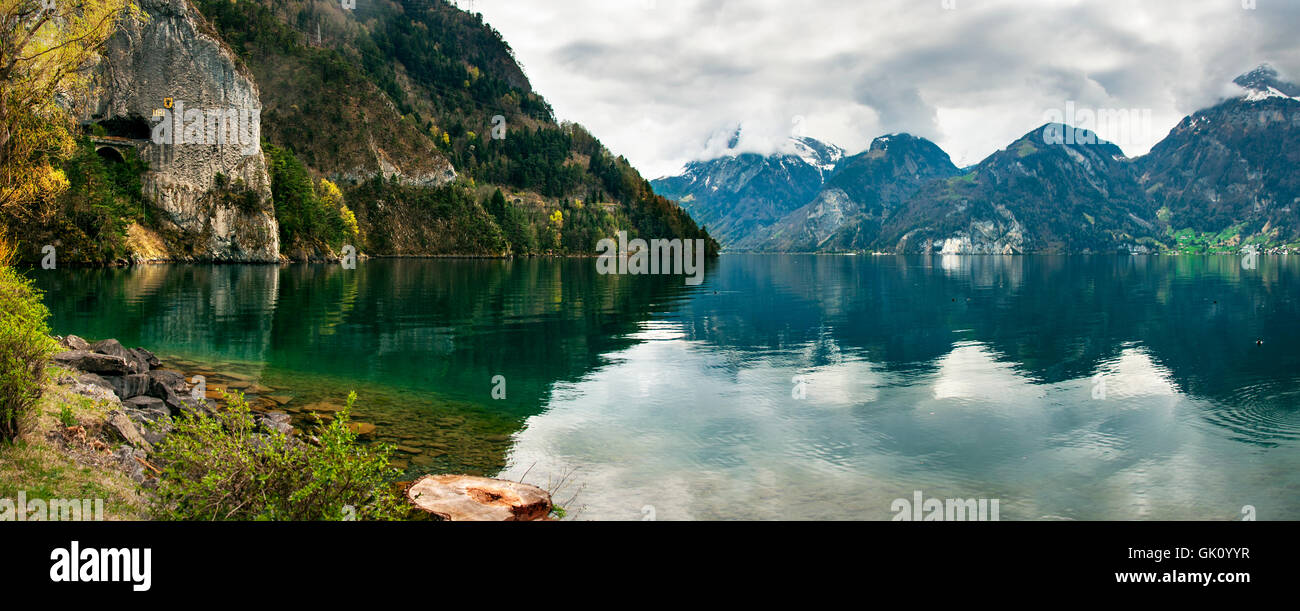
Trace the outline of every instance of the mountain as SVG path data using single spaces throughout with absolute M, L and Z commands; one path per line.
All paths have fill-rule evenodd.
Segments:
M 1235 251 L 1247 242 L 1264 249 L 1290 250 L 1300 246 L 1300 135 L 1300 89 L 1266 65 L 1235 79 L 1239 94 L 1186 118 L 1146 155 L 1132 159 L 1094 133 L 1061 124 L 1043 125 L 968 169 L 956 170 L 944 152 L 931 142 L 904 134 L 878 138 L 867 152 L 842 159 L 814 195 L 780 219 L 747 224 L 742 211 L 726 208 L 727 200 L 715 197 L 707 214 L 749 231 L 726 242 L 734 250 L 785 252 L 938 252 L 955 253 Z M 807 180 L 774 187 L 784 205 L 807 192 Z M 715 186 L 720 174 L 694 173 L 688 183 Z M 655 181 L 662 193 L 670 196 L 683 177 Z M 728 159 L 694 163 L 690 168 L 718 168 L 735 161 Z
M 1233 83 L 1247 91 L 1245 94 L 1236 99 L 1244 99 L 1248 101 L 1255 101 L 1271 97 L 1279 97 L 1295 99 L 1300 97 L 1300 85 L 1282 80 L 1276 69 L 1266 63 L 1253 70 L 1234 79 Z
M 993 253 L 1113 251 L 1117 249 L 1143 250 L 1143 239 L 1154 229 L 1153 218 L 1131 163 L 1118 147 L 1097 137 L 1094 133 L 1060 124 L 1047 124 L 1025 135 L 960 176 L 930 182 L 887 222 L 876 245 L 877 249 L 904 252 Z
M 1263 243 L 1300 242 L 1300 126 L 1300 87 L 1281 81 L 1275 70 L 1265 66 L 1235 80 L 1245 93 L 1185 118 L 1138 163 L 1142 171 L 1141 181 L 1158 210 L 1167 234 L 1180 242 L 1214 240 L 1225 242 L 1252 238 Z
M 650 181 L 654 190 L 661 195 L 676 200 L 724 246 L 744 240 L 753 233 L 775 222 L 806 203 L 817 194 L 845 153 L 842 149 L 811 138 L 790 138 L 781 152 L 766 156 L 755 153 L 740 153 L 688 164 L 680 175 Z M 731 143 L 733 150 L 739 137 L 733 137 Z
M 353 5 L 332 0 L 140 0 L 141 16 L 121 21 L 93 72 L 96 94 L 86 109 L 74 109 L 82 127 L 80 154 L 63 162 L 71 187 L 41 215 L 0 219 L 0 227 L 23 236 L 24 260 L 39 260 L 41 244 L 56 244 L 67 262 L 178 260 L 266 262 L 336 257 L 346 244 L 370 255 L 476 255 L 589 254 L 600 240 L 626 230 L 641 237 L 703 239 L 714 253 L 718 245 L 677 203 L 657 195 L 636 169 L 578 124 L 558 123 L 546 98 L 534 90 L 501 33 L 446 0 L 381 0 Z M 184 118 L 184 135 L 208 139 L 158 143 L 150 132 L 173 100 L 188 111 L 207 113 L 207 122 Z M 243 129 L 253 142 L 231 147 L 215 117 L 251 116 Z M 100 173 L 113 177 L 113 190 L 102 188 Z
M 735 243 L 735 248 L 742 250 L 768 250 L 786 252 L 851 251 L 868 249 L 878 237 L 882 222 L 931 180 L 954 176 L 959 172 L 945 152 L 932 142 L 905 133 L 877 138 L 865 152 L 842 160 L 811 202 L 795 210 L 767 228 L 752 233 Z

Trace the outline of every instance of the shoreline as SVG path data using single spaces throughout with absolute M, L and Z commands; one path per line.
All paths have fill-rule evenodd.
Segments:
M 186 417 L 202 416 L 222 423 L 237 394 L 246 408 L 253 448 L 277 438 L 309 454 L 337 443 L 339 431 L 345 431 L 357 448 L 370 447 L 383 463 L 385 488 L 402 498 L 417 483 L 434 478 L 456 487 L 465 484 L 503 486 L 529 491 L 534 501 L 546 500 L 543 514 L 483 514 L 419 502 L 413 497 L 402 503 L 401 520 L 552 520 L 550 492 L 527 484 L 435 468 L 431 461 L 412 462 L 423 453 L 437 459 L 421 446 L 438 446 L 430 440 L 399 442 L 379 438 L 376 425 L 355 419 L 350 410 L 354 396 L 344 401 L 300 396 L 293 388 L 278 389 L 263 385 L 256 375 L 220 370 L 220 364 L 180 357 L 160 358 L 145 348 L 127 348 L 113 338 L 91 343 L 75 335 L 50 336 L 62 350 L 50 358 L 42 395 L 20 443 L 0 449 L 0 498 L 24 493 L 29 498 L 81 498 L 90 489 L 107 509 L 92 519 L 163 520 L 158 495 L 182 480 L 171 476 L 163 444 L 175 430 L 187 430 Z M 181 443 L 194 443 L 190 431 Z M 443 491 L 454 496 L 464 491 Z
M 1050 251 L 1015 253 L 943 253 L 939 252 L 921 253 L 861 252 L 777 252 L 721 250 L 711 258 L 730 256 L 795 257 L 934 257 L 1185 257 L 1212 256 L 1245 256 L 1243 251 L 1207 252 L 1154 251 L 1150 252 L 1056 252 Z M 120 261 L 109 263 L 59 262 L 62 267 L 80 269 L 130 268 L 140 266 L 184 265 L 207 266 L 280 266 L 340 263 L 340 258 L 321 257 L 304 259 L 285 259 L 278 261 L 187 259 L 151 259 L 135 261 Z M 374 255 L 360 254 L 357 260 L 478 260 L 501 261 L 518 259 L 537 260 L 594 259 L 603 255 L 593 253 L 589 254 L 542 254 L 502 255 L 480 254 Z M 1300 255 L 1300 249 L 1295 251 L 1271 249 L 1257 252 L 1255 256 L 1286 256 L 1292 254 Z M 15 265 L 23 269 L 32 269 L 40 266 L 40 261 L 16 261 Z

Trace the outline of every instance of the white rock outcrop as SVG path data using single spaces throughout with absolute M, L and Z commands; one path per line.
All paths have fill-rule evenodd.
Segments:
M 143 177 L 143 194 L 162 211 L 161 225 L 178 258 L 238 262 L 276 262 L 280 256 L 278 228 L 274 215 L 267 166 L 260 149 L 260 97 L 252 76 L 188 0 L 139 0 L 147 19 L 124 22 L 108 43 L 96 71 L 97 88 L 84 121 L 114 126 L 121 132 L 109 134 L 130 139 L 150 168 Z M 223 140 L 217 114 L 230 118 L 240 129 L 225 130 Z M 256 194 L 255 198 L 219 187 L 224 184 L 239 185 Z M 157 126 L 165 116 L 176 129 L 165 135 Z M 154 141 L 168 135 L 172 143 Z

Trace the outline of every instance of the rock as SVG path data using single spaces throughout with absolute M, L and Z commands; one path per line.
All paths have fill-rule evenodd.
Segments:
M 60 341 L 61 345 L 62 345 L 70 350 L 90 351 L 90 344 L 84 339 L 75 335 L 69 335 Z
M 143 483 L 149 479 L 145 465 L 141 461 L 146 460 L 147 455 L 144 450 L 127 446 L 120 449 L 114 456 L 120 466 L 127 474 L 131 479 L 137 483 Z
M 107 339 L 91 344 L 90 351 L 95 353 L 118 357 L 130 363 L 135 363 L 135 355 L 131 354 L 117 339 Z
M 136 397 L 145 395 L 149 392 L 151 384 L 151 378 L 146 374 L 132 374 L 124 376 L 119 376 L 111 377 L 106 379 L 120 399 L 124 401 Z
M 148 396 L 159 399 L 166 405 L 171 415 L 178 416 L 183 413 L 190 412 L 200 409 L 199 402 L 187 393 L 179 392 L 166 382 L 161 382 L 155 379 L 152 384 Z
M 167 405 L 160 406 L 156 403 L 140 404 L 143 402 L 131 402 L 129 403 L 123 403 L 123 411 L 139 425 L 143 427 L 148 423 L 170 423 L 170 411 Z
M 137 361 L 142 363 L 148 367 L 145 371 L 161 366 L 161 361 L 151 352 L 142 348 L 135 348 L 130 351 L 135 357 Z
M 79 350 L 61 352 L 53 356 L 53 360 L 62 365 L 86 372 L 112 376 L 120 376 L 132 373 L 133 364 L 121 357 Z
M 167 370 L 152 370 L 147 374 L 150 380 L 148 395 L 166 401 L 174 396 L 184 394 L 189 388 L 182 374 L 178 372 Z
M 98 402 L 106 402 L 110 404 L 120 404 L 120 399 L 113 390 L 109 387 L 79 382 L 74 382 L 70 387 L 71 392 Z
M 275 391 L 272 388 L 255 383 L 252 383 L 243 390 L 250 394 L 263 395 Z
M 109 390 L 113 390 L 113 386 L 105 378 L 93 373 L 82 373 L 75 377 L 76 382 L 88 385 L 97 386 Z
M 535 486 L 516 482 L 464 475 L 426 475 L 415 481 L 407 490 L 407 497 L 416 507 L 449 521 L 535 521 L 545 519 L 551 511 L 552 503 L 550 495 L 545 491 Z
M 274 402 L 278 405 L 283 406 L 288 404 L 293 400 L 293 396 L 281 395 L 267 395 L 266 398 Z
M 169 409 L 164 401 L 153 397 L 143 396 L 137 396 L 123 401 L 123 405 L 128 408 L 139 410 L 145 412 L 155 411 L 156 412 L 168 413 Z
M 263 428 L 269 431 L 277 431 L 286 435 L 292 435 L 294 430 L 290 422 L 290 416 L 283 412 L 273 411 L 262 415 L 259 420 L 259 425 Z
M 103 401 L 114 404 L 120 404 L 120 399 L 109 382 L 97 374 L 87 373 L 81 373 L 75 377 L 60 383 L 69 385 L 71 392 L 98 401 Z
M 152 452 L 152 445 L 145 439 L 137 425 L 124 413 L 120 411 L 113 411 L 108 416 L 107 423 L 111 430 L 115 431 L 120 438 L 130 445 L 144 450 L 147 452 Z
M 256 143 L 262 141 L 260 111 L 264 107 L 252 74 L 212 28 L 192 2 L 181 0 L 140 0 L 141 18 L 123 18 L 102 48 L 94 76 L 97 85 L 87 111 L 98 120 L 135 120 L 160 108 L 162 95 L 175 96 L 175 112 L 190 111 L 234 111 L 239 117 L 242 142 L 216 146 L 174 145 L 143 140 L 137 143 L 138 156 L 149 163 L 149 170 L 140 179 L 158 213 L 158 222 L 179 239 L 196 258 L 226 262 L 279 262 L 279 240 L 266 161 Z M 256 193 L 253 206 L 235 202 L 216 186 L 223 174 L 231 184 L 243 184 Z M 172 126 L 180 126 L 183 118 L 168 113 Z M 191 58 L 178 65 L 175 58 Z
M 347 426 L 349 430 L 359 437 L 366 438 L 373 436 L 377 427 L 373 424 L 361 422 L 348 422 Z
M 325 412 L 329 413 L 342 411 L 344 409 L 345 405 L 323 401 L 310 404 L 302 408 L 306 411 L 315 412 Z
M 124 405 L 123 411 L 138 428 L 142 437 L 151 444 L 156 445 L 161 442 L 172 429 L 172 422 L 168 411 L 164 409 L 153 408 L 146 410 L 139 409 Z

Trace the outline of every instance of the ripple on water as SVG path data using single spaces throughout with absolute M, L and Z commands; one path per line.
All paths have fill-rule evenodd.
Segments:
M 1229 430 L 1239 441 L 1272 447 L 1300 439 L 1300 391 L 1295 380 L 1282 380 L 1275 379 L 1261 381 L 1235 389 L 1227 397 L 1214 401 L 1214 408 L 1206 414 L 1206 422 Z

